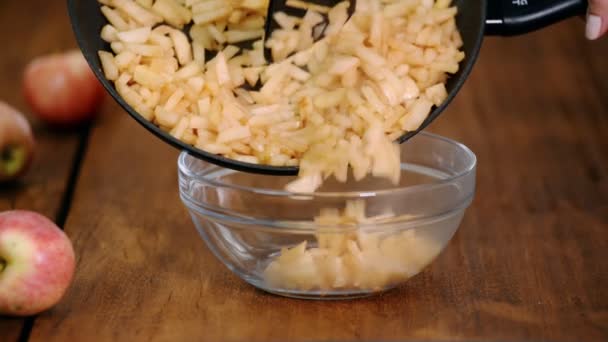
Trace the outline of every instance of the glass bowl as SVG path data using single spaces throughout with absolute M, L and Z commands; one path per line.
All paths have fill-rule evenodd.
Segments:
M 401 179 L 398 185 L 372 176 L 356 183 L 350 176 L 347 184 L 328 179 L 317 192 L 309 194 L 294 194 L 283 190 L 286 184 L 295 178 L 244 173 L 219 167 L 195 158 L 184 151 L 179 157 L 178 163 L 180 196 L 200 234 L 211 251 L 234 273 L 257 288 L 283 296 L 314 299 L 340 299 L 366 296 L 396 287 L 418 273 L 438 256 L 454 234 L 474 196 L 475 184 L 476 156 L 465 146 L 447 138 L 423 132 L 401 146 Z

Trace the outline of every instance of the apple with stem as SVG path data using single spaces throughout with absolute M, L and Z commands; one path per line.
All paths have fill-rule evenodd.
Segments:
M 27 170 L 32 160 L 35 144 L 33 135 L 29 124 L 25 117 L 15 109 L 0 100 L 0 183 L 13 180 L 24 174 Z
M 75 265 L 75 259 L 72 244 L 63 231 L 47 218 L 37 213 L 28 211 L 15 210 L 0 213 L 0 315 L 23 316 L 33 315 L 48 309 L 56 304 L 62 297 L 69 286 L 73 277 Z

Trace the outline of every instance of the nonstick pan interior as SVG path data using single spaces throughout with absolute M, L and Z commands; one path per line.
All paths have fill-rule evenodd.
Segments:
M 217 165 L 241 171 L 275 175 L 293 175 L 298 173 L 298 167 L 281 167 L 244 163 L 207 152 L 180 141 L 142 117 L 119 95 L 111 81 L 107 80 L 103 73 L 97 51 L 102 50 L 110 50 L 109 44 L 102 40 L 100 36 L 101 29 L 107 22 L 100 10 L 100 4 L 94 0 L 68 0 L 68 7 L 72 25 L 78 43 L 86 59 L 97 77 L 115 100 L 138 122 L 155 135 L 180 150 L 186 150 L 194 156 Z M 417 131 L 408 132 L 400 138 L 399 142 L 404 142 L 426 127 L 439 116 L 455 96 L 464 83 L 469 74 L 478 55 L 483 37 L 486 14 L 486 1 L 480 0 L 455 0 L 455 4 L 458 8 L 457 25 L 461 33 L 464 44 L 465 59 L 461 63 L 460 70 L 449 78 L 446 86 L 449 95 L 442 105 L 434 108 L 430 114 Z

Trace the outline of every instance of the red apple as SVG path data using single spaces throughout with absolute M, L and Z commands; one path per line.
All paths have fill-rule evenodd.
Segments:
M 55 305 L 61 298 L 70 284 L 73 276 L 75 265 L 74 251 L 70 241 L 63 231 L 47 218 L 34 212 L 16 210 L 0 213 L 0 315 L 27 316 L 39 313 Z
M 28 122 L 24 116 L 15 109 L 0 100 L 0 183 L 16 179 L 27 171 L 32 159 L 35 145 L 32 131 Z
M 26 100 L 35 114 L 43 121 L 49 124 L 59 126 L 73 126 L 91 120 L 97 113 L 105 93 L 103 88 L 93 73 L 80 51 L 72 50 L 62 54 L 55 54 L 39 57 L 30 62 L 25 69 L 23 79 L 23 92 Z

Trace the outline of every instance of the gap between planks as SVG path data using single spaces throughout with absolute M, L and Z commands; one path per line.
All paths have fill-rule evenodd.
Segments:
M 55 215 L 56 219 L 55 223 L 63 230 L 72 204 L 73 197 L 82 166 L 82 161 L 86 153 L 90 135 L 94 122 L 82 126 L 82 131 L 78 137 L 78 145 L 74 159 L 72 163 L 66 189 L 61 199 L 61 203 Z M 36 320 L 37 315 L 26 317 L 25 321 L 19 336 L 16 342 L 26 342 L 28 341 Z

